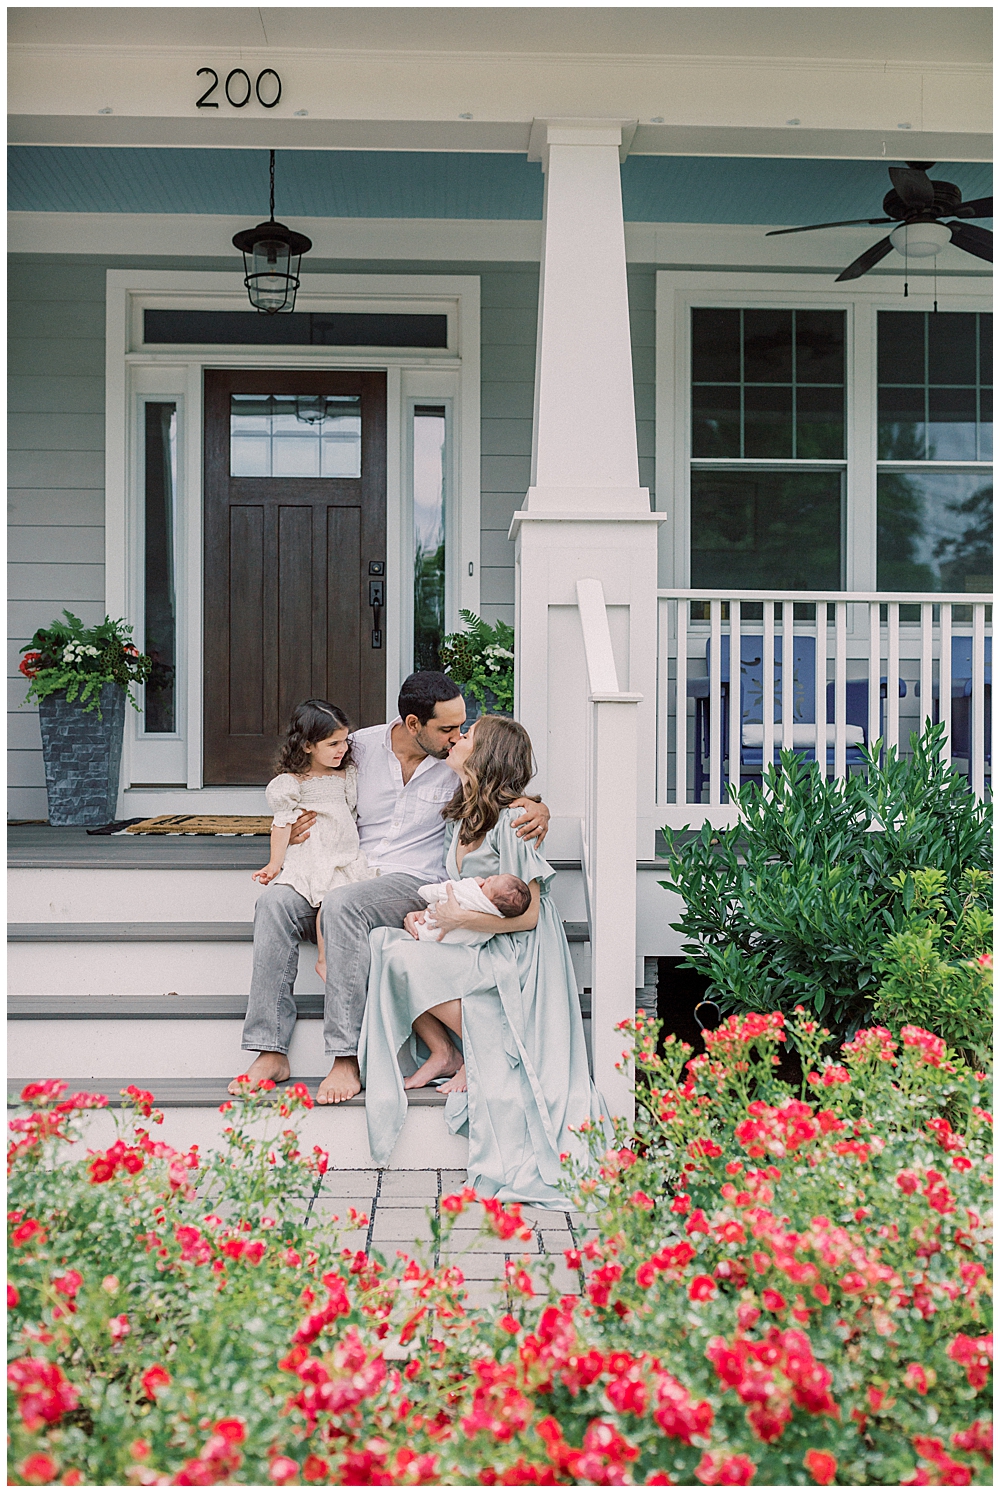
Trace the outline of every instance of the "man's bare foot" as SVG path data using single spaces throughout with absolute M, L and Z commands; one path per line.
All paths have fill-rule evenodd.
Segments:
M 467 1092 L 468 1088 L 465 1063 L 463 1063 L 455 1074 L 447 1083 L 439 1085 L 438 1092 L 446 1094 Z
M 315 966 L 316 972 L 320 979 L 325 982 L 326 978 L 326 965 L 324 960 L 318 960 Z
M 265 1079 L 280 1083 L 290 1077 L 290 1067 L 286 1055 L 276 1052 L 261 1052 L 247 1070 L 247 1076 L 251 1089 L 256 1089 Z M 243 1085 L 235 1078 L 228 1086 L 228 1093 L 238 1096 L 243 1090 Z
M 322 1081 L 317 1092 L 316 1102 L 321 1105 L 338 1104 L 353 1097 L 361 1091 L 360 1075 L 358 1061 L 355 1056 L 337 1057 L 330 1071 Z
M 461 1057 L 457 1050 L 449 1044 L 447 1048 L 433 1051 L 428 1059 L 410 1076 L 404 1080 L 404 1089 L 408 1090 L 424 1087 L 438 1077 L 455 1075 L 461 1064 Z

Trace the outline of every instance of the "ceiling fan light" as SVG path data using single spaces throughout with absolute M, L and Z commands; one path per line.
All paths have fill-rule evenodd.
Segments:
M 906 257 L 916 259 L 934 257 L 951 242 L 951 233 L 947 227 L 938 223 L 902 224 L 893 230 L 889 236 L 893 246 L 898 252 Z

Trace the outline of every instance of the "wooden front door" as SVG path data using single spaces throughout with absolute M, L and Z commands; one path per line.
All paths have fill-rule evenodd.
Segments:
M 313 696 L 339 704 L 356 727 L 377 723 L 385 718 L 384 592 L 386 581 L 386 381 L 384 373 L 208 370 L 205 374 L 204 656 L 204 781 L 206 785 L 263 785 L 272 776 L 275 753 L 295 704 Z

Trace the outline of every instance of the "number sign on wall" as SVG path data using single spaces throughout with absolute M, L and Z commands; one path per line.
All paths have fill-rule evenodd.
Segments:
M 244 69 L 235 67 L 228 75 L 223 86 L 226 100 L 233 108 L 240 109 L 246 106 L 255 92 L 259 103 L 266 109 L 273 109 L 281 99 L 282 87 L 280 78 L 273 68 L 266 68 L 259 72 L 254 84 Z M 210 67 L 202 67 L 197 72 L 196 77 L 211 76 L 211 83 L 197 100 L 196 107 L 201 108 L 216 109 L 220 107 L 219 101 L 211 98 L 219 86 L 219 76 L 216 70 Z

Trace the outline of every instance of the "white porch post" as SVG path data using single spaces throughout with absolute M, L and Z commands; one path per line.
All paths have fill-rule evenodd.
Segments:
M 538 762 L 540 787 L 554 815 L 547 853 L 574 858 L 581 853 L 581 824 L 586 820 L 603 887 L 591 886 L 592 952 L 594 1075 L 613 1113 L 628 1112 L 629 1086 L 613 1067 L 625 1046 L 614 1025 L 635 1012 L 635 859 L 653 852 L 656 632 L 656 526 L 662 516 L 651 514 L 648 490 L 639 485 L 620 174 L 621 149 L 632 128 L 627 121 L 564 120 L 535 122 L 529 155 L 542 161 L 546 178 L 536 366 L 532 477 L 524 508 L 512 521 L 517 560 L 517 714 L 531 734 Z M 577 581 L 601 582 L 618 690 L 632 695 L 629 702 L 594 698 L 578 604 Z M 608 919 L 607 885 L 623 877 L 629 889 L 626 918 Z M 595 711 L 600 742 L 600 771 L 589 749 Z M 621 759 L 620 776 L 611 769 L 616 749 Z

